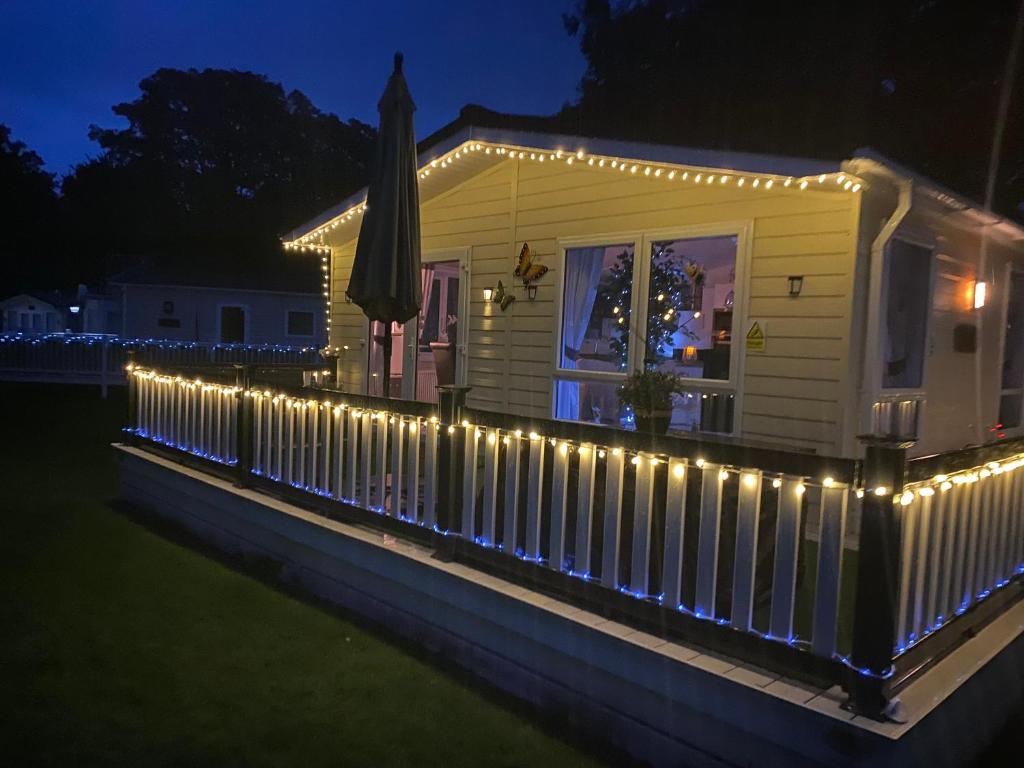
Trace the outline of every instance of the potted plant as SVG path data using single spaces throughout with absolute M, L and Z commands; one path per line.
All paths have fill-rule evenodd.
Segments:
M 634 413 L 637 431 L 654 434 L 665 434 L 668 430 L 672 413 L 672 395 L 683 391 L 681 378 L 669 373 L 654 371 L 636 371 L 616 390 L 621 403 L 630 406 Z

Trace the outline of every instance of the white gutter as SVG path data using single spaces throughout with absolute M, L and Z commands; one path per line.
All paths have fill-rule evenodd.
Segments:
M 881 390 L 881 337 L 882 289 L 885 249 L 912 206 L 914 184 L 912 180 L 894 173 L 889 169 L 871 161 L 873 175 L 885 175 L 898 188 L 898 203 L 872 243 L 870 253 L 866 332 L 863 338 L 862 381 L 860 394 L 861 422 L 860 434 L 870 433 L 872 408 Z

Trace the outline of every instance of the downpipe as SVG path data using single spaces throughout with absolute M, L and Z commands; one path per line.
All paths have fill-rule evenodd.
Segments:
M 898 190 L 898 201 L 893 211 L 872 242 L 870 251 L 868 292 L 866 296 L 867 308 L 866 330 L 862 347 L 862 377 L 860 393 L 861 413 L 861 435 L 871 432 L 871 413 L 880 385 L 881 340 L 880 336 L 882 305 L 883 274 L 885 250 L 893 236 L 912 208 L 913 192 L 913 181 L 895 174 L 883 166 L 872 163 L 872 173 L 883 174 L 891 180 Z

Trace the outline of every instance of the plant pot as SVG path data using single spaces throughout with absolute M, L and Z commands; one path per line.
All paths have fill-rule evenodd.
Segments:
M 657 410 L 644 413 L 638 412 L 634 412 L 636 431 L 640 433 L 663 435 L 667 433 L 670 425 L 672 413 L 671 409 L 665 410 Z

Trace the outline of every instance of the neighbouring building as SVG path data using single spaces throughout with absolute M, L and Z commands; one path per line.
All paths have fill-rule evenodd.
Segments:
M 316 290 L 316 278 L 308 279 L 309 269 L 295 270 L 300 274 L 280 276 L 271 285 L 253 276 L 240 275 L 195 277 L 171 270 L 148 267 L 127 269 L 109 280 L 110 294 L 119 307 L 120 327 L 115 330 L 122 338 L 159 339 L 231 344 L 259 344 L 322 347 L 326 340 L 323 298 Z
M 24 293 L 15 295 L 0 301 L 0 329 L 6 333 L 43 333 L 64 331 L 67 324 L 68 307 L 59 293 L 51 292 L 44 294 Z

